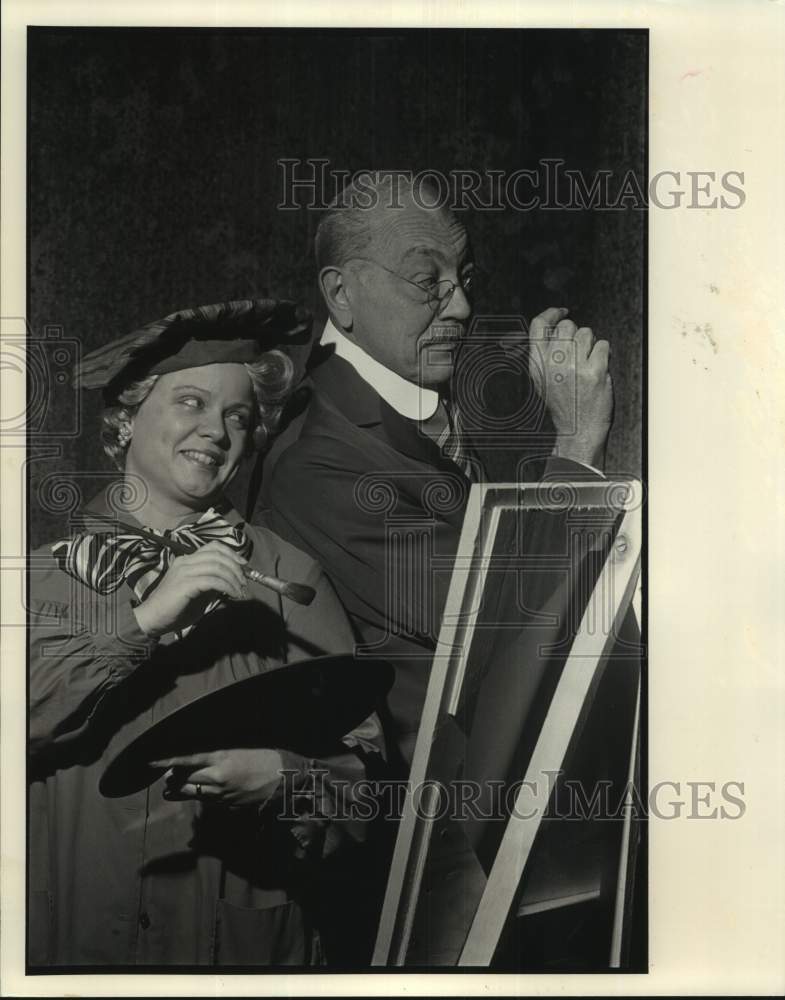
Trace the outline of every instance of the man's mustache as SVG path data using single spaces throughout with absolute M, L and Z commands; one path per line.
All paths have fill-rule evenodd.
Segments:
M 431 327 L 421 341 L 421 346 L 424 347 L 445 344 L 458 343 L 463 340 L 466 330 L 465 325 L 458 323 L 449 323 Z

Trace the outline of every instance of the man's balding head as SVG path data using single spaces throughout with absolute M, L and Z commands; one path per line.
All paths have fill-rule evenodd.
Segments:
M 416 200 L 412 180 L 386 172 L 361 173 L 339 193 L 328 208 L 319 223 L 315 239 L 315 253 L 318 272 L 328 265 L 340 266 L 353 257 L 367 249 L 378 227 L 389 221 L 388 213 L 416 209 L 431 212 L 444 210 L 439 204 L 439 191 L 426 181 L 418 187 Z
M 439 384 L 451 378 L 457 346 L 471 312 L 468 300 L 468 275 L 472 267 L 471 250 L 465 228 L 448 209 L 438 205 L 435 191 L 424 185 L 415 192 L 410 181 L 387 174 L 362 174 L 344 190 L 321 219 L 316 238 L 316 255 L 321 289 L 332 319 L 344 333 L 377 360 L 406 379 L 425 385 Z M 441 291 L 455 289 L 438 305 L 434 290 Z

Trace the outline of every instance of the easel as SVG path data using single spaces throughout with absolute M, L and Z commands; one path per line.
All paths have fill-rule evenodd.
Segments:
M 467 509 L 411 770 L 409 798 L 401 821 L 372 964 L 385 966 L 430 965 L 489 967 L 518 898 L 518 914 L 577 902 L 595 892 L 590 888 L 569 900 L 553 898 L 527 904 L 520 888 L 553 791 L 541 775 L 561 771 L 570 746 L 584 721 L 632 600 L 640 573 L 642 486 L 636 480 L 598 483 L 474 486 Z M 426 819 L 434 802 L 411 798 L 424 788 L 450 781 L 465 768 L 482 782 L 494 773 L 494 754 L 510 754 L 521 733 L 515 712 L 531 720 L 540 690 L 548 687 L 548 652 L 559 628 L 559 593 L 541 603 L 528 629 L 518 629 L 501 659 L 475 674 L 471 703 L 480 736 L 459 726 L 470 700 L 466 690 L 470 660 L 484 654 L 483 637 L 475 634 L 491 574 L 499 557 L 494 548 L 504 512 L 568 510 L 570 506 L 588 519 L 603 512 L 616 519 L 613 538 L 551 693 L 525 768 L 524 778 L 488 873 L 476 857 L 483 833 L 476 822 Z M 612 930 L 608 944 L 607 968 L 621 967 L 629 913 L 630 878 L 634 867 L 636 839 L 629 807 L 624 818 L 618 855 Z M 640 715 L 640 678 L 637 674 L 625 772 L 630 783 L 636 779 Z M 493 726 L 506 702 L 515 703 L 510 726 Z M 490 727 L 485 746 L 476 747 Z M 444 888 L 452 877 L 454 889 Z M 490 629 L 491 643 L 499 641 Z

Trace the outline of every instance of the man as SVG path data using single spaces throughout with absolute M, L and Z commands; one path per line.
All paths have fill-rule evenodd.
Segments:
M 313 397 L 302 425 L 285 435 L 268 460 L 264 495 L 275 531 L 322 562 L 349 613 L 362 647 L 394 659 L 397 677 L 389 699 L 392 734 L 406 766 L 410 764 L 470 483 L 483 475 L 480 461 L 460 432 L 460 413 L 451 402 L 458 351 L 470 324 L 475 266 L 469 237 L 463 224 L 446 208 L 426 208 L 422 193 L 381 174 L 346 189 L 320 222 L 315 241 L 319 284 L 330 317 L 320 341 L 327 359 L 313 370 Z M 553 307 L 531 322 L 530 375 L 548 410 L 557 437 L 546 471 L 572 478 L 598 475 L 612 418 L 613 394 L 608 365 L 609 345 L 567 318 L 567 309 Z M 562 349 L 572 339 L 575 350 Z
M 424 207 L 422 193 L 377 175 L 347 189 L 321 220 L 315 240 L 320 289 L 330 316 L 321 339 L 321 358 L 312 371 L 312 395 L 306 414 L 287 429 L 265 462 L 264 499 L 276 532 L 317 558 L 330 576 L 356 630 L 360 646 L 395 663 L 396 678 L 388 699 L 388 752 L 398 751 L 398 775 L 406 777 L 411 764 L 437 638 L 471 483 L 483 477 L 483 464 L 465 429 L 477 425 L 476 363 L 485 348 L 467 338 L 473 307 L 474 262 L 467 230 L 448 209 Z M 549 476 L 570 480 L 600 477 L 613 408 L 613 388 L 608 368 L 609 344 L 569 320 L 566 308 L 550 308 L 532 321 L 528 341 L 507 357 L 514 372 L 526 358 L 529 376 L 549 417 L 556 438 L 536 469 L 512 469 L 530 481 Z M 566 961 L 602 967 L 607 946 L 593 937 L 605 933 L 608 905 L 575 908 L 544 928 L 538 918 L 521 921 L 495 961 L 520 971 L 524 953 L 534 969 Z M 379 832 L 377 862 L 363 888 L 363 910 L 375 928 L 396 825 L 388 823 Z M 605 773 L 613 742 L 605 711 L 596 719 L 591 752 L 579 762 L 591 779 Z M 462 879 L 445 883 L 440 912 L 458 914 L 468 905 Z M 425 937 L 423 960 L 451 963 Z M 605 703 L 619 716 L 621 702 L 613 690 Z M 537 937 L 560 943 L 551 952 L 536 943 Z M 471 353 L 458 364 L 460 345 Z M 603 830 L 597 829 L 594 839 L 604 846 Z M 612 683 L 618 672 L 605 671 Z

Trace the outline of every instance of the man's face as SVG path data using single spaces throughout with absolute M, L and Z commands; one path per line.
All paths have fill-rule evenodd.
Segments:
M 448 211 L 423 209 L 408 201 L 403 208 L 379 208 L 372 241 L 360 258 L 349 262 L 344 274 L 351 311 L 351 328 L 346 334 L 378 361 L 407 380 L 430 388 L 448 382 L 452 375 L 459 345 L 465 333 L 472 307 L 463 286 L 473 271 L 473 260 L 467 234 L 463 226 Z M 458 286 L 440 308 L 435 297 L 437 282 L 452 281 Z M 441 285 L 442 292 L 450 285 Z

